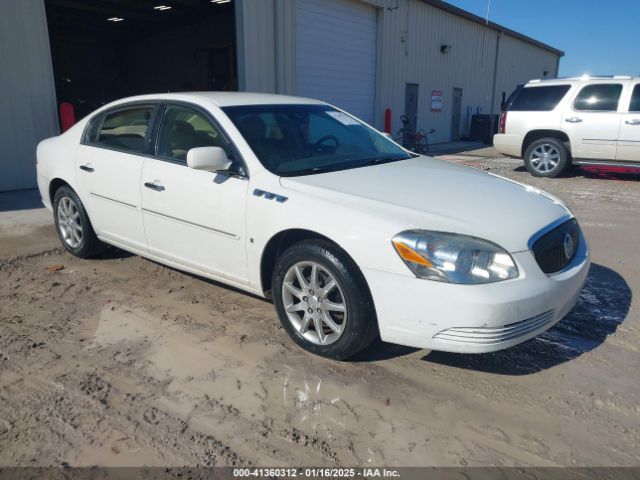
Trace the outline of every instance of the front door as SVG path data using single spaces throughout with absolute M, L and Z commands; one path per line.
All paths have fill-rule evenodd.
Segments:
M 150 127 L 157 107 L 153 105 L 137 105 L 118 108 L 102 117 L 93 120 L 96 124 L 92 124 L 87 137 L 78 148 L 76 155 L 76 175 L 80 196 L 87 208 L 93 227 L 99 236 L 123 246 L 128 246 L 141 250 L 146 250 L 146 240 L 142 222 L 140 180 L 144 157 L 150 136 Z
M 407 83 L 405 91 L 405 115 L 409 124 L 410 130 L 413 132 L 417 131 L 418 102 L 418 93 L 419 85 L 417 84 Z
M 573 158 L 588 159 L 611 160 L 615 159 L 616 149 L 620 127 L 621 114 L 617 111 L 623 87 L 622 83 L 598 83 L 584 86 L 578 93 L 570 109 L 563 114 L 562 125 L 570 140 Z
M 456 141 L 460 140 L 460 121 L 461 117 L 462 95 L 462 89 L 458 88 L 453 88 L 452 106 L 451 129 L 451 140 Z
M 616 156 L 616 160 L 640 162 L 640 82 L 632 86 L 631 97 L 628 108 L 621 116 L 620 131 Z
M 149 252 L 177 264 L 239 284 L 246 284 L 248 280 L 246 256 L 245 215 L 248 181 L 244 178 L 193 169 L 186 165 L 187 152 L 192 148 L 207 146 L 217 146 L 226 150 L 229 157 L 233 156 L 230 144 L 207 114 L 194 108 L 180 105 L 169 105 L 164 112 L 158 135 L 155 158 L 145 158 L 141 177 L 143 218 Z

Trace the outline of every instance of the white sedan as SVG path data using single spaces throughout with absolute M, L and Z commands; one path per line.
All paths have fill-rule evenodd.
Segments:
M 587 244 L 575 218 L 560 200 L 544 192 L 482 171 L 410 153 L 371 127 L 343 111 L 320 101 L 286 96 L 243 93 L 186 93 L 131 97 L 106 105 L 59 136 L 38 144 L 38 183 L 44 204 L 53 211 L 58 234 L 67 251 L 82 258 L 93 256 L 110 244 L 161 263 L 273 299 L 281 324 L 296 343 L 315 354 L 343 360 L 366 348 L 379 334 L 382 340 L 409 346 L 454 352 L 489 352 L 509 347 L 540 334 L 565 316 L 576 302 L 589 270 Z

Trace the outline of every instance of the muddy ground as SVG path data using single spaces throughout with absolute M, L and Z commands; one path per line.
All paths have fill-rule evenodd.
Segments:
M 560 324 L 538 338 L 504 352 L 479 356 L 437 353 L 378 343 L 350 363 L 333 362 L 304 353 L 287 338 L 269 303 L 203 279 L 184 274 L 114 249 L 95 260 L 77 260 L 59 249 L 52 228 L 36 223 L 18 230 L 0 225 L 0 466 L 63 465 L 359 465 L 435 465 L 640 466 L 640 313 L 637 294 L 640 290 L 640 175 L 598 175 L 578 170 L 563 179 L 535 179 L 522 170 L 518 160 L 493 158 L 493 152 L 484 150 L 445 158 L 475 165 L 545 189 L 565 200 L 580 220 L 590 244 L 594 264 L 578 305 Z

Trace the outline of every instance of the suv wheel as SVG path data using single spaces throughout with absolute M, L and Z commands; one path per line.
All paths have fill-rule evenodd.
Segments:
M 292 339 L 304 349 L 318 355 L 339 360 L 347 359 L 370 345 L 377 335 L 377 322 L 371 296 L 361 273 L 354 263 L 343 251 L 326 241 L 315 240 L 296 243 L 281 254 L 274 270 L 272 282 L 275 307 L 282 325 Z
M 98 239 L 92 227 L 85 209 L 77 194 L 70 187 L 62 186 L 55 193 L 53 202 L 55 226 L 59 237 L 65 249 L 75 256 L 82 258 L 86 258 L 100 252 L 107 246 Z
M 559 139 L 550 137 L 536 140 L 529 145 L 525 151 L 524 160 L 526 168 L 533 176 L 540 177 L 556 177 L 566 170 L 570 163 L 567 148 Z

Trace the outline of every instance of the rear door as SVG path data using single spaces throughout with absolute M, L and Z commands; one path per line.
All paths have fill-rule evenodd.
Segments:
M 246 284 L 248 280 L 246 255 L 245 214 L 248 183 L 241 160 L 230 142 L 208 112 L 192 105 L 180 104 L 167 104 L 158 131 L 154 158 L 145 158 L 140 183 L 142 190 L 142 211 L 149 253 L 153 254 L 186 267 L 240 284 Z M 186 157 L 190 148 L 213 146 L 222 147 L 234 162 L 231 173 L 218 173 L 196 170 L 187 166 Z
M 620 132 L 616 156 L 616 160 L 640 162 L 640 82 L 631 83 L 630 90 L 631 90 L 629 101 L 625 103 L 628 106 L 621 115 Z
M 572 153 L 573 158 L 608 160 L 615 159 L 621 116 L 619 112 L 620 100 L 624 84 L 620 82 L 603 82 L 585 85 L 579 90 L 570 107 L 566 109 L 563 115 L 563 129 L 570 138 Z
M 104 114 L 92 122 L 76 154 L 77 181 L 82 199 L 88 209 L 92 224 L 98 235 L 119 244 L 141 250 L 146 250 L 146 241 L 142 221 L 140 189 L 140 179 L 144 157 L 148 152 L 150 144 L 152 125 L 158 108 L 158 104 L 137 104 L 119 107 Z

